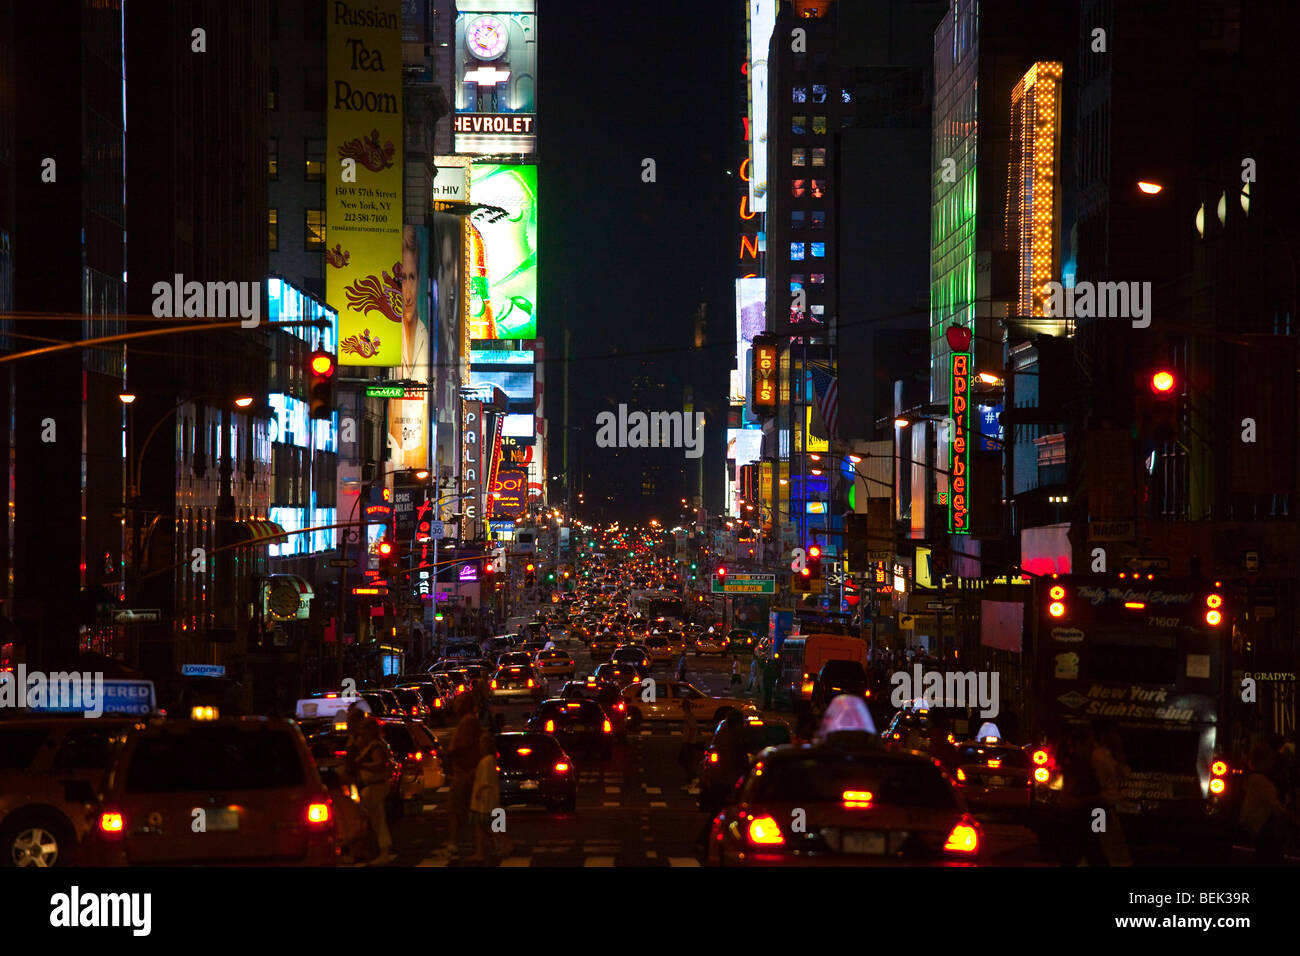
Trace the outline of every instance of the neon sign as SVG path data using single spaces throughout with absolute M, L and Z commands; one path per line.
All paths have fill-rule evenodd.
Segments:
M 964 352 L 951 354 L 952 377 L 950 403 L 953 425 L 950 460 L 950 476 L 951 494 L 949 502 L 949 532 L 955 534 L 969 534 L 968 492 L 970 411 L 968 399 L 971 380 L 971 353 Z

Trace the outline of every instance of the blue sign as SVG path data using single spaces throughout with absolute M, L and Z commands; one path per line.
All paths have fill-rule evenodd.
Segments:
M 225 665 L 190 664 L 182 665 L 182 676 L 219 677 L 225 677 Z
M 103 680 L 103 695 L 100 709 L 104 715 L 147 716 L 157 712 L 154 685 L 150 680 Z M 87 708 L 69 706 L 61 702 L 49 702 L 43 706 L 27 707 L 31 711 L 54 713 L 84 713 Z
M 1002 451 L 1003 428 L 998 417 L 1003 409 L 1003 403 L 991 406 L 985 405 L 979 405 L 979 432 L 978 451 Z

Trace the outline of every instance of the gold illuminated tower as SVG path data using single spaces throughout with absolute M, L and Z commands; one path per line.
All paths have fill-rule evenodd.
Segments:
M 1053 61 L 1039 61 L 1026 72 L 1012 92 L 1011 133 L 1007 219 L 1008 247 L 1017 253 L 1019 266 L 1018 307 L 1021 316 L 1046 316 L 1045 303 L 1049 293 L 1047 284 L 1060 278 L 1060 147 L 1062 63 Z M 1064 328 L 1042 328 L 1046 332 L 1070 334 L 1069 322 Z

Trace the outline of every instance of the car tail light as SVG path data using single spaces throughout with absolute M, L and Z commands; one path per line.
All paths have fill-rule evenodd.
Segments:
M 608 733 L 612 733 L 612 724 L 607 718 L 603 723 L 603 732 Z
M 555 764 L 555 771 L 558 773 L 567 773 L 569 770 L 569 764 L 563 762 L 559 762 Z
M 1228 764 L 1222 760 L 1217 760 L 1212 763 L 1210 770 L 1213 776 L 1209 783 L 1209 789 L 1210 793 L 1216 796 L 1223 794 L 1226 789 L 1226 776 L 1229 770 Z
M 1032 758 L 1033 763 L 1038 766 L 1043 767 L 1047 765 L 1050 759 L 1050 754 L 1044 749 L 1038 749 L 1033 753 Z
M 531 678 L 527 680 L 527 685 L 530 689 L 531 688 L 535 686 L 535 681 Z
M 106 811 L 101 814 L 99 826 L 101 831 L 106 834 L 120 834 L 124 829 L 124 820 L 121 812 Z
M 872 792 L 867 791 L 845 790 L 842 795 L 843 804 L 846 809 L 861 808 L 870 808 L 874 797 Z
M 1226 787 L 1225 781 L 1221 778 L 1215 778 L 1210 781 L 1209 786 L 1210 792 L 1216 795 L 1219 795 L 1223 793 Z
M 463 693 L 466 689 L 465 684 L 459 684 L 457 687 L 457 693 Z
M 967 776 L 961 768 L 958 768 L 956 774 L 956 778 L 958 782 L 964 782 L 967 780 Z
M 978 852 L 979 846 L 979 831 L 973 820 L 964 816 L 961 821 L 952 829 L 944 846 L 944 851 L 972 854 Z
M 330 822 L 330 807 L 328 803 L 315 802 L 308 805 L 306 813 L 308 824 L 324 824 Z
M 1211 767 L 1211 773 L 1215 776 L 1225 776 L 1228 771 L 1228 766 L 1226 762 L 1220 760 L 1214 762 Z
M 548 720 L 545 724 L 545 732 L 552 733 L 555 729 L 555 724 L 553 720 Z
M 719 762 L 719 755 L 715 752 L 710 752 L 708 755 L 708 763 L 715 764 Z
M 435 698 L 433 705 L 435 709 L 439 709 L 443 706 L 443 702 L 441 698 Z
M 498 683 L 496 679 L 492 679 L 490 683 L 491 689 L 497 689 Z
M 415 752 L 407 754 L 408 760 L 422 761 L 424 756 L 423 752 Z
M 996 769 L 1000 768 L 1003 760 L 996 758 L 990 758 L 987 762 L 987 766 L 991 768 Z
M 1035 768 L 1033 776 L 1035 782 L 1042 784 L 1043 783 L 1047 783 L 1050 777 L 1050 773 L 1046 767 L 1040 767 Z
M 785 839 L 777 822 L 770 815 L 751 818 L 746 831 L 747 837 L 751 844 L 768 846 L 785 844 Z

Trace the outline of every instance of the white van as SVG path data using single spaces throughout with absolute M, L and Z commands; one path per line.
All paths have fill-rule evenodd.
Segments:
M 339 695 L 326 697 L 317 697 L 299 700 L 296 706 L 295 715 L 298 720 L 317 718 L 334 717 L 346 713 L 351 707 L 355 706 L 366 714 L 372 713 L 368 703 L 360 697 Z

